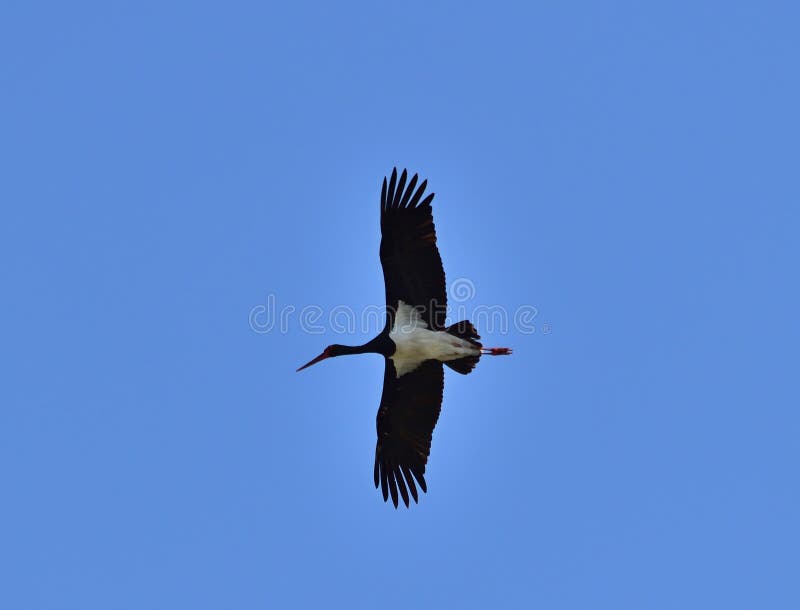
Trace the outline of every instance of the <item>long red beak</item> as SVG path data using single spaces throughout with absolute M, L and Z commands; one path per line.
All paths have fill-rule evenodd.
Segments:
M 324 352 L 306 364 L 298 368 L 296 372 L 298 372 L 329 357 L 328 351 L 324 351 Z

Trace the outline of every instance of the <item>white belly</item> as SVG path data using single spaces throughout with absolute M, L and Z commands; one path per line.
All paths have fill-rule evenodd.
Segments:
M 465 340 L 442 331 L 433 331 L 428 329 L 426 323 L 420 319 L 418 312 L 408 305 L 401 301 L 398 308 L 393 327 L 389 334 L 390 339 L 395 343 L 396 351 L 391 357 L 393 361 L 398 377 L 414 370 L 425 360 L 435 359 L 443 362 L 469 356 L 476 356 L 481 354 L 480 348 Z

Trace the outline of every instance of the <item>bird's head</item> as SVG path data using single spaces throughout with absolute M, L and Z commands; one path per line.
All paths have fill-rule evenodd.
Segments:
M 346 346 L 334 344 L 326 347 L 321 354 L 296 370 L 298 372 L 304 369 L 325 359 L 342 355 L 346 352 Z

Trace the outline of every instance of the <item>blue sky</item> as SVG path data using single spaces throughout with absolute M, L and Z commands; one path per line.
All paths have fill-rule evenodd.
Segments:
M 3 382 L 0 386 L 0 607 L 25 609 L 386 608 L 711 609 L 800 607 L 800 482 L 797 290 L 800 109 L 798 7 L 790 2 L 440 3 L 4 3 L 0 11 L 0 165 Z M 293 371 L 330 343 L 361 343 L 371 336 L 365 329 L 343 337 L 327 317 L 334 308 L 382 305 L 378 215 L 379 180 L 397 164 L 430 180 L 441 251 L 449 280 L 465 279 L 474 290 L 463 307 L 535 308 L 534 331 L 481 327 L 486 344 L 513 346 L 514 357 L 485 359 L 468 378 L 449 373 L 427 475 L 430 492 L 409 511 L 385 506 L 371 481 L 383 362 L 378 356 L 341 357 L 298 374 Z M 274 298 L 276 309 L 321 307 L 323 332 L 311 333 L 294 316 L 284 330 L 254 331 L 249 315 Z

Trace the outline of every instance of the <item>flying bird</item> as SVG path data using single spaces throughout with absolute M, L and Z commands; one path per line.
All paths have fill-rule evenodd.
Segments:
M 394 507 L 398 507 L 398 495 L 409 507 L 409 496 L 418 503 L 417 486 L 426 493 L 425 470 L 430 451 L 432 434 L 440 413 L 444 381 L 443 364 L 461 374 L 470 374 L 482 355 L 506 355 L 511 353 L 510 348 L 483 348 L 472 322 L 464 321 L 445 327 L 446 303 L 445 275 L 437 245 L 431 205 L 434 193 L 423 197 L 427 184 L 427 179 L 417 186 L 417 173 L 409 181 L 405 168 L 398 179 L 396 167 L 388 181 L 384 178 L 381 193 L 381 232 L 380 257 L 385 281 L 386 321 L 384 330 L 370 341 L 360 346 L 330 345 L 318 356 L 296 370 L 302 370 L 325 359 L 349 354 L 378 353 L 385 357 L 383 392 L 377 415 L 377 441 L 374 466 L 374 485 L 380 487 L 385 502 L 390 494 Z

